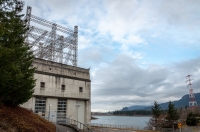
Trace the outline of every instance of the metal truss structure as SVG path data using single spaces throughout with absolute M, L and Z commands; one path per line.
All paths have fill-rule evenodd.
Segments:
M 77 66 L 77 61 L 78 41 L 78 26 L 74 26 L 74 31 L 54 23 L 38 17 L 31 14 L 32 7 L 28 6 L 27 8 L 26 15 L 24 19 L 29 30 L 27 31 L 26 36 L 27 37 L 25 41 L 29 45 L 31 46 L 31 50 L 32 50 L 36 58 L 39 58 L 56 62 L 70 65 Z M 40 27 L 50 28 L 50 31 L 46 30 Z M 31 23 L 33 22 L 39 26 L 33 26 Z M 57 34 L 58 31 L 65 35 L 61 35 Z
M 191 108 L 198 107 L 197 100 L 196 102 L 195 96 L 193 92 L 192 84 L 193 85 L 191 82 L 193 79 L 189 78 L 193 75 L 187 75 L 186 78 L 188 80 L 184 81 L 189 84 L 187 86 L 190 88 L 189 93 L 189 107 Z

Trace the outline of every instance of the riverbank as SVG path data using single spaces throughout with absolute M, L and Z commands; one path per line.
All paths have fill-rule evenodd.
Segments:
M 101 127 L 97 128 L 92 127 L 93 132 L 159 132 L 161 131 L 149 130 L 137 130 L 131 129 L 133 130 L 128 129 L 124 129 L 110 128 L 105 128 Z
M 128 116 L 133 117 L 152 117 L 154 115 L 92 115 L 93 117 L 96 116 L 127 116 L 130 117 Z
M 93 116 L 91 116 L 91 120 L 94 120 L 99 119 Z

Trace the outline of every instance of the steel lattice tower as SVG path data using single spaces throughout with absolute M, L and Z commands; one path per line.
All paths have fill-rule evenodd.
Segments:
M 193 92 L 192 84 L 193 85 L 191 82 L 193 79 L 191 79 L 191 76 L 193 75 L 187 75 L 186 78 L 188 80 L 184 81 L 189 84 L 186 85 L 190 88 L 189 93 L 189 107 L 191 108 L 198 107 L 197 100 L 196 102 L 195 96 Z
M 24 19 L 29 30 L 28 31 L 27 30 L 25 43 L 26 43 L 31 46 L 31 50 L 32 50 L 36 58 L 39 58 L 56 62 L 70 65 L 77 66 L 78 53 L 78 26 L 74 26 L 74 30 L 69 29 L 52 22 L 46 20 L 33 15 L 31 13 L 32 8 L 29 5 L 27 8 L 26 15 Z M 30 23 L 33 22 L 39 26 L 34 26 Z M 58 31 L 65 35 L 61 35 L 57 34 Z M 50 28 L 50 31 L 45 29 Z M 40 28 L 43 27 L 45 28 Z

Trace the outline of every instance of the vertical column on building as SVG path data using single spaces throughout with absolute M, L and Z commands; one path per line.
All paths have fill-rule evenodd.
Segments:
M 91 122 L 91 107 L 90 100 L 86 100 L 88 101 L 85 101 L 85 106 L 86 104 L 85 110 L 85 114 L 86 112 L 85 117 L 85 122 L 86 124 L 90 124 Z
M 68 99 L 67 102 L 67 112 L 66 117 L 71 119 L 76 120 L 77 119 L 76 110 L 76 106 L 75 108 L 76 102 L 76 100 Z
M 36 98 L 34 97 L 31 98 L 32 103 L 30 104 L 31 106 L 32 111 L 35 112 L 35 102 Z
M 56 124 L 57 120 L 57 105 L 58 99 L 56 98 L 47 98 L 46 101 L 46 114 L 45 112 L 46 117 L 45 115 L 46 119 L 47 119 L 52 122 L 55 122 Z

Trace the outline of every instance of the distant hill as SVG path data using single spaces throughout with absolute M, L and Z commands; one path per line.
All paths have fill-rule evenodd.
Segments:
M 172 102 L 175 106 L 175 108 L 182 108 L 180 107 L 185 108 L 187 106 L 188 108 L 189 100 L 189 95 L 187 94 L 185 95 L 181 98 L 182 99 L 176 101 L 172 101 Z M 151 110 L 151 106 L 141 106 L 137 105 L 135 106 L 127 107 L 129 111 L 130 110 L 140 110 L 138 109 L 143 110 Z M 165 110 L 163 109 L 168 109 L 168 103 L 170 102 L 165 102 L 167 103 L 162 103 L 160 104 L 161 108 L 161 109 Z M 195 96 L 195 98 L 199 106 L 200 106 L 200 93 L 196 93 Z M 126 108 L 125 106 L 124 108 Z
M 147 107 L 148 106 L 136 105 L 134 106 L 129 107 L 125 107 L 121 110 L 123 111 L 134 110 L 141 110 Z

